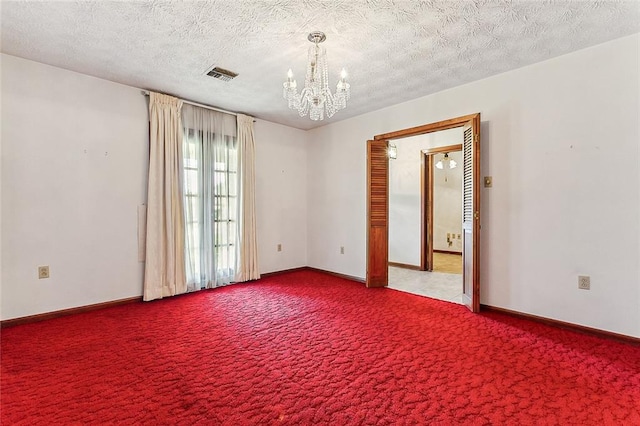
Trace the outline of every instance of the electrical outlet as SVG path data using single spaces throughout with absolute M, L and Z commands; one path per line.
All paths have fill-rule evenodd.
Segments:
M 280 252 L 282 251 L 282 244 L 278 244 L 277 247 L 277 251 Z
M 344 254 L 344 246 L 341 246 L 340 249 L 340 254 Z
M 590 290 L 590 277 L 588 276 L 578 276 L 578 287 L 579 289 Z
M 39 266 L 38 269 L 38 278 L 41 279 L 45 279 L 49 278 L 49 266 Z

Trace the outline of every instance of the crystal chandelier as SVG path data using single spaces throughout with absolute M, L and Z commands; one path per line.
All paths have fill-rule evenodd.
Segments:
M 347 75 L 345 70 L 343 69 L 334 95 L 329 88 L 326 50 L 318 45 L 327 39 L 325 34 L 319 31 L 314 31 L 308 35 L 308 40 L 314 44 L 308 51 L 308 62 L 304 87 L 299 95 L 297 89 L 297 83 L 290 68 L 287 74 L 287 80 L 283 85 L 283 97 L 287 100 L 289 108 L 297 110 L 302 118 L 308 114 L 311 120 L 323 120 L 325 116 L 325 110 L 328 118 L 332 117 L 337 111 L 345 108 L 350 96 L 350 86 L 346 79 Z

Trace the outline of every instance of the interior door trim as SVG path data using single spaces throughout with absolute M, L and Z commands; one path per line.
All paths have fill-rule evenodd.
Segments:
M 388 286 L 388 279 L 382 280 L 376 280 L 370 279 L 371 272 L 380 270 L 385 262 L 384 267 L 388 267 L 388 178 L 385 186 L 378 188 L 381 194 L 386 193 L 387 198 L 386 202 L 372 203 L 371 196 L 371 183 L 373 175 L 388 176 L 389 166 L 388 161 L 381 161 L 377 158 L 372 165 L 371 146 L 373 141 L 384 143 L 391 139 L 399 139 L 453 128 L 462 127 L 470 123 L 473 129 L 473 206 L 474 210 L 473 231 L 473 247 L 471 255 L 471 268 L 467 275 L 472 282 L 472 299 L 468 307 L 474 312 L 479 312 L 480 306 L 479 240 L 480 216 L 480 195 L 479 190 L 480 164 L 479 160 L 480 148 L 480 112 L 442 121 L 377 135 L 370 141 L 367 156 L 368 171 L 367 180 L 367 203 L 368 207 L 367 230 L 367 286 Z M 374 227 L 371 220 L 374 216 L 379 218 L 378 226 Z M 383 246 L 375 241 L 387 240 L 387 244 Z
M 374 140 L 380 140 L 399 139 L 429 133 L 458 127 L 462 127 L 468 122 L 480 117 L 480 112 L 442 121 L 419 126 L 374 136 Z
M 422 149 L 421 204 L 421 251 L 420 255 L 422 271 L 433 271 L 433 243 L 434 221 L 434 170 L 435 165 L 434 156 L 441 153 L 459 152 L 462 151 L 462 144 Z

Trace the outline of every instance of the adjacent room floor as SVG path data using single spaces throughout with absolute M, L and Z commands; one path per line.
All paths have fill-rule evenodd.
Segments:
M 463 291 L 462 282 L 462 257 L 457 255 L 434 253 L 434 272 L 427 272 L 395 267 L 389 267 L 389 283 L 388 288 L 407 292 L 432 298 L 457 303 L 462 303 L 462 295 Z

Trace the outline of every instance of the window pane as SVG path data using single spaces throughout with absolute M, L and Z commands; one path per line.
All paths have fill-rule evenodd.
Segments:
M 199 223 L 194 223 L 187 225 L 187 227 L 190 233 L 190 235 L 194 236 L 195 238 L 194 237 L 193 247 L 198 248 L 200 245 L 198 235 L 199 237 L 200 231 L 200 227 Z
M 184 174 L 184 179 L 185 191 L 187 195 L 197 194 L 199 193 L 198 176 L 198 171 L 196 170 L 185 169 Z
M 226 249 L 218 248 L 217 249 L 217 257 L 216 255 L 217 262 L 216 266 L 218 271 L 222 271 L 226 269 L 229 264 L 228 260 L 228 253 Z
M 231 196 L 236 196 L 237 194 L 237 174 L 233 173 L 232 173 L 227 176 L 227 177 L 229 185 L 228 186 L 229 190 L 228 194 Z
M 238 163 L 237 156 L 237 149 L 234 143 L 234 148 L 233 148 L 229 150 L 228 165 L 228 170 L 232 172 L 236 172 L 237 170 L 237 161 Z
M 226 198 L 224 197 L 220 197 L 216 196 L 213 200 L 213 220 L 217 221 L 226 220 L 227 213 L 225 207 L 224 209 L 224 205 Z
M 229 212 L 228 219 L 232 221 L 236 221 L 237 219 L 237 202 L 236 198 L 230 198 L 228 199 L 229 207 Z
M 228 236 L 227 227 L 227 223 L 225 222 L 218 222 L 216 227 L 218 232 L 216 236 L 216 245 L 219 246 L 226 245 L 228 240 L 227 241 Z
M 232 246 L 236 244 L 236 228 L 237 224 L 234 222 L 229 222 L 228 244 Z
M 187 222 L 197 222 L 200 220 L 199 201 L 196 196 L 186 196 L 185 199 L 185 214 Z
M 219 202 L 220 209 L 220 213 L 217 218 L 217 220 L 223 220 L 225 221 L 229 219 L 229 217 L 228 198 L 224 197 L 220 197 L 222 198 L 218 198 Z

